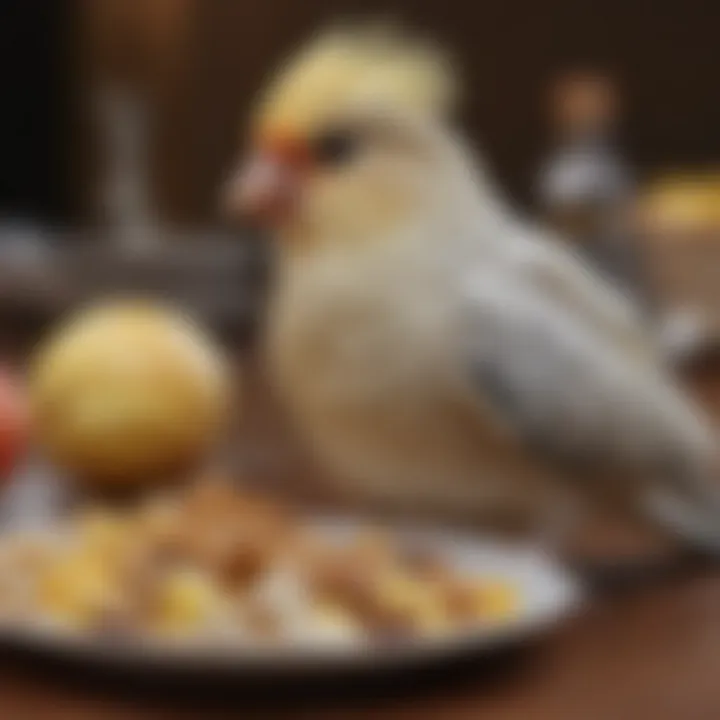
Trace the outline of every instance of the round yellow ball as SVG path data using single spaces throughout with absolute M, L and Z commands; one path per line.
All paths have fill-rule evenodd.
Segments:
M 132 484 L 163 478 L 194 463 L 211 449 L 226 419 L 230 389 L 227 369 L 221 353 L 200 328 L 174 309 L 142 301 L 123 301 L 92 307 L 68 319 L 40 346 L 31 367 L 30 388 L 36 441 L 52 461 L 81 479 L 108 484 Z

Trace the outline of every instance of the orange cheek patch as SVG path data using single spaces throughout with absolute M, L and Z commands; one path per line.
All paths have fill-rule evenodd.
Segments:
M 262 151 L 297 173 L 310 170 L 313 165 L 313 159 L 308 144 L 301 139 L 285 133 L 263 134 L 259 139 L 258 144 Z

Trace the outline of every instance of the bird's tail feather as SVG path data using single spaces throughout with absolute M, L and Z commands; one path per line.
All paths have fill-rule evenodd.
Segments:
M 645 498 L 646 509 L 651 518 L 676 535 L 679 539 L 692 548 L 720 559 L 720 487 L 717 492 L 704 487 L 694 496 L 679 493 L 667 488 L 657 489 Z

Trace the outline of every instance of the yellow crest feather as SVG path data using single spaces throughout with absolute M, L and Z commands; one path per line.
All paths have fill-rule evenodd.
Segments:
M 324 34 L 304 48 L 282 68 L 261 100 L 256 118 L 257 128 L 262 132 L 307 132 L 352 106 L 367 104 L 414 113 L 439 114 L 448 110 L 455 96 L 455 82 L 448 60 L 431 44 L 407 39 L 385 28 L 377 29 L 336 31 Z

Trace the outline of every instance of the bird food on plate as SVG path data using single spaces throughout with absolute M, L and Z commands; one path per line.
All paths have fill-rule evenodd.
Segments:
M 367 530 L 338 538 L 309 522 L 303 523 L 284 508 L 236 489 L 230 483 L 206 480 L 183 492 L 151 498 L 132 511 L 102 508 L 84 509 L 45 533 L 7 535 L 0 543 L 0 611 L 5 625 L 39 627 L 113 639 L 201 641 L 237 645 L 316 643 L 355 643 L 434 636 L 503 621 L 514 615 L 518 604 L 517 590 L 510 582 L 494 577 L 472 577 L 459 573 L 427 549 L 404 546 L 381 531 Z

